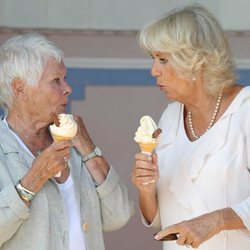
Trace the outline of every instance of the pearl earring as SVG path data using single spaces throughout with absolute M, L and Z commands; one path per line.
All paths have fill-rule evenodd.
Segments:
M 193 76 L 192 79 L 193 82 L 196 81 L 196 77 Z

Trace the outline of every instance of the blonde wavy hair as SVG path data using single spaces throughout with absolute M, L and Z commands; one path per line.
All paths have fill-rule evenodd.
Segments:
M 185 79 L 191 79 L 201 74 L 208 92 L 215 95 L 224 87 L 227 87 L 235 84 L 237 78 L 234 61 L 231 50 L 229 46 L 226 34 L 214 16 L 205 8 L 199 4 L 191 4 L 181 9 L 175 9 L 159 19 L 149 24 L 142 29 L 139 35 L 139 43 L 142 49 L 151 54 L 152 51 L 156 51 L 170 54 L 170 58 L 171 62 L 179 74 Z

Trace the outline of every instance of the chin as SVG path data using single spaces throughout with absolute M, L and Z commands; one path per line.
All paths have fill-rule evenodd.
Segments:
M 173 96 L 170 95 L 166 93 L 165 95 L 166 99 L 172 102 L 173 101 L 177 101 L 177 99 Z
M 169 93 L 165 92 L 165 94 L 164 92 L 165 96 L 168 100 L 172 100 L 171 95 Z
M 56 113 L 61 114 L 61 113 L 65 113 L 66 111 L 66 106 L 61 106 L 56 109 Z

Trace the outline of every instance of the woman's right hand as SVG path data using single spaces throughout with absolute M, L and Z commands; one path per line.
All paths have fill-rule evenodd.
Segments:
M 143 153 L 139 153 L 135 155 L 135 160 L 131 176 L 132 176 L 132 181 L 137 188 L 141 191 L 146 191 L 154 189 L 159 178 L 159 174 L 157 162 L 157 156 L 158 155 L 154 154 L 151 156 Z
M 38 157 L 34 160 L 30 169 L 25 176 L 21 180 L 22 185 L 29 190 L 34 192 L 38 192 L 47 181 L 50 178 L 55 176 L 59 171 L 65 172 L 67 165 L 67 161 L 70 157 L 70 149 L 72 145 L 71 141 L 61 141 L 59 142 L 54 142 L 40 153 Z M 61 176 L 67 179 L 69 174 L 69 170 L 67 168 L 67 177 L 65 175 Z

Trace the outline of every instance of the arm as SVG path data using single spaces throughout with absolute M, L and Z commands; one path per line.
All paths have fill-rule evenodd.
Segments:
M 132 176 L 132 181 L 138 189 L 139 193 L 139 203 L 142 214 L 150 225 L 153 222 L 157 214 L 158 206 L 156 190 L 156 184 L 159 177 L 157 162 L 157 155 L 150 156 L 140 153 L 135 156 L 135 162 L 133 167 Z
M 78 130 L 76 135 L 72 140 L 73 145 L 81 155 L 83 157 L 85 156 L 94 150 L 95 146 L 92 140 L 89 135 L 81 117 L 75 116 L 74 118 L 76 121 L 78 125 Z M 85 164 L 95 183 L 99 185 L 101 185 L 105 180 L 108 174 L 109 170 L 109 166 L 105 158 L 103 157 L 97 156 L 85 162 Z
M 1 153 L 0 158 L 0 246 L 10 239 L 18 230 L 25 220 L 28 220 L 30 215 L 32 212 L 32 206 L 30 206 L 33 201 L 27 202 L 20 197 L 15 187 L 18 178 L 16 173 L 10 171 L 12 170 L 24 168 L 24 166 L 19 166 L 20 162 L 18 158 L 12 157 L 8 160 L 5 153 Z M 49 178 L 54 176 L 59 171 L 61 171 L 64 165 L 63 157 L 60 155 L 70 151 L 68 145 L 65 150 L 65 146 L 70 144 L 67 142 L 62 142 L 55 145 L 55 144 L 48 147 L 38 158 L 33 161 L 32 165 L 27 172 L 21 179 L 22 185 L 27 189 L 36 193 L 39 191 Z
M 41 153 L 33 162 L 31 167 L 27 173 L 23 177 L 20 181 L 21 181 L 22 186 L 31 191 L 37 193 L 49 179 L 54 177 L 58 172 L 62 172 L 61 176 L 55 178 L 58 183 L 62 183 L 66 181 L 69 175 L 69 170 L 67 166 L 66 168 L 65 162 L 65 158 L 69 160 L 70 154 L 71 142 L 67 141 L 62 141 L 60 142 L 54 142 Z
M 198 217 L 185 221 L 170 226 L 158 233 L 155 237 L 156 240 L 159 240 L 165 236 L 169 234 L 178 234 L 177 244 L 182 245 L 189 244 L 194 248 L 198 248 L 201 244 L 222 231 L 226 230 L 245 229 L 246 228 L 239 216 L 236 214 L 232 208 L 225 208 L 223 209 L 214 211 L 210 213 L 204 214 Z
M 15 189 L 14 184 L 9 183 L 11 184 L 7 185 L 1 189 L 0 194 L 0 247 L 13 236 L 25 220 L 28 219 L 28 218 L 30 214 L 30 210 L 26 205 L 20 198 Z
M 18 194 L 15 188 L 15 184 L 13 182 L 13 176 L 9 172 L 13 164 L 15 164 L 17 168 L 19 163 L 14 159 L 8 160 L 4 152 L 0 151 L 0 247 L 14 235 L 24 221 L 28 218 L 30 214 L 30 210 L 27 206 L 21 199 Z
M 99 199 L 100 205 L 101 214 L 103 231 L 113 231 L 118 229 L 125 225 L 134 212 L 134 205 L 132 201 L 129 197 L 127 189 L 120 181 L 119 177 L 116 172 L 114 168 L 111 166 L 105 181 L 100 185 L 96 188 Z
M 127 190 L 125 186 L 121 183 L 117 174 L 114 169 L 115 168 L 110 167 L 105 158 L 101 156 L 97 156 L 89 160 L 84 163 L 90 174 L 93 181 L 96 185 L 96 189 L 98 196 L 100 205 L 100 209 L 102 221 L 102 226 L 104 231 L 111 231 L 116 230 L 122 227 L 130 218 L 134 211 L 133 202 L 129 199 Z M 83 157 L 92 152 L 95 146 L 87 131 L 87 130 L 81 118 L 76 116 L 75 119 L 78 125 L 78 131 L 76 135 L 72 140 L 73 145 L 81 155 Z

